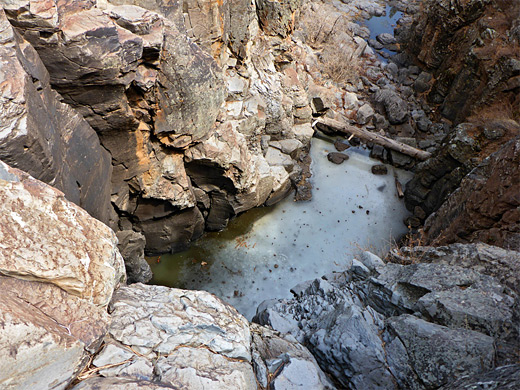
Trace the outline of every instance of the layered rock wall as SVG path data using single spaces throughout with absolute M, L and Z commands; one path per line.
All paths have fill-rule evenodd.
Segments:
M 192 3 L 114 0 L 89 2 L 51 1 L 37 5 L 33 2 L 16 1 L 3 5 L 9 21 L 24 38 L 33 45 L 50 75 L 49 82 L 61 95 L 64 101 L 79 112 L 96 131 L 104 148 L 109 151 L 112 161 L 110 226 L 117 230 L 132 230 L 144 233 L 149 253 L 182 250 L 204 230 L 221 230 L 230 218 L 250 208 L 280 200 L 290 189 L 292 180 L 297 183 L 301 171 L 296 160 L 307 149 L 312 133 L 307 97 L 295 70 L 297 64 L 290 56 L 283 59 L 284 72 L 276 68 L 277 56 L 292 50 L 292 46 L 275 37 L 266 36 L 259 27 L 256 3 L 244 1 Z M 267 142 L 289 140 L 292 147 L 268 147 Z M 294 18 L 296 4 L 282 10 L 286 19 Z M 271 27 L 277 22 L 270 13 L 261 19 Z
M 410 28 L 403 43 L 407 46 L 407 50 L 434 75 L 433 85 L 427 94 L 431 103 L 439 104 L 442 115 L 458 123 L 462 122 L 467 116 L 495 102 L 508 106 L 507 111 L 514 110 L 518 116 L 520 77 L 520 27 L 518 23 L 520 5 L 517 1 L 499 0 L 471 0 L 454 2 L 449 0 L 429 0 L 421 3 L 421 9 Z

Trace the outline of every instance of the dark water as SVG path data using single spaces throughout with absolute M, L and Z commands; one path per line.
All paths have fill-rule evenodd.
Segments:
M 377 36 L 383 33 L 388 33 L 393 34 L 396 25 L 398 20 L 404 15 L 399 11 L 395 8 L 387 4 L 385 14 L 386 15 L 378 17 L 374 16 L 367 20 L 365 20 L 360 24 L 364 25 L 370 29 L 370 38 L 375 40 Z M 388 54 L 396 54 L 384 48 L 379 51 L 382 51 Z M 383 60 L 386 61 L 383 57 L 378 54 L 378 57 Z

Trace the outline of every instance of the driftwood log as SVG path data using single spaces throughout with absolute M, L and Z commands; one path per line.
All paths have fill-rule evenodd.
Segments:
M 353 126 L 328 118 L 323 117 L 316 120 L 316 122 L 331 128 L 336 131 L 353 135 L 363 140 L 377 144 L 418 159 L 421 160 L 425 160 L 431 157 L 431 153 L 413 147 L 405 144 L 366 130 Z

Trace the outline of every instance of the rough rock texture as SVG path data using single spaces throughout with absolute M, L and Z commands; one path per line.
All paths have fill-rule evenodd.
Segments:
M 282 334 L 265 327 L 252 323 L 251 325 L 252 339 L 252 360 L 256 375 L 257 381 L 262 388 L 279 389 L 336 389 L 319 367 L 315 359 L 309 351 L 295 340 L 290 334 Z
M 125 230 L 116 233 L 118 241 L 118 248 L 125 263 L 128 284 L 138 282 L 146 283 L 150 281 L 153 276 L 151 269 L 144 257 L 144 250 L 146 242 L 145 237 L 141 234 L 133 231 Z
M 502 284 L 517 292 L 520 292 L 520 254 L 518 251 L 510 250 L 488 245 L 483 243 L 477 243 L 473 244 L 453 244 L 446 246 L 433 247 L 427 246 L 403 247 L 398 250 L 391 250 L 389 254 L 389 259 L 394 262 L 404 264 L 408 261 L 412 261 L 424 263 L 439 263 L 458 266 L 471 269 L 486 275 L 492 276 Z
M 111 190 L 112 211 L 110 226 L 116 230 L 141 232 L 147 239 L 146 251 L 158 253 L 183 250 L 206 230 L 221 230 L 230 218 L 250 208 L 279 201 L 289 192 L 292 183 L 301 183 L 304 160 L 313 131 L 310 125 L 311 109 L 297 69 L 304 69 L 294 52 L 302 49 L 294 42 L 286 42 L 274 36 L 267 36 L 259 27 L 256 3 L 241 0 L 193 2 L 170 2 L 127 0 L 104 1 L 50 1 L 38 6 L 28 1 L 14 1 L 4 6 L 9 21 L 37 51 L 50 75 L 50 82 L 68 104 L 76 109 L 98 133 L 102 144 L 111 154 L 113 167 Z M 261 145 L 262 135 L 273 142 L 298 141 L 302 144 L 293 149 L 283 147 L 280 152 L 282 159 L 268 160 Z M 265 9 L 287 8 L 287 17 L 279 23 L 289 33 L 293 26 L 292 16 L 299 2 L 282 3 L 274 2 Z M 274 21 L 264 29 L 275 28 L 278 18 L 268 11 L 266 17 Z
M 518 364 L 504 366 L 498 367 L 488 372 L 482 374 L 470 375 L 461 377 L 460 379 L 443 387 L 442 390 L 470 390 L 468 389 L 482 390 L 486 389 L 491 390 L 513 390 L 520 387 L 520 365 Z
M 65 389 L 88 362 L 90 353 L 97 351 L 108 329 L 109 317 L 106 310 L 114 289 L 124 282 L 125 274 L 123 261 L 117 249 L 117 240 L 114 233 L 103 223 L 93 218 L 85 211 L 65 198 L 63 193 L 31 177 L 27 174 L 0 162 L 0 226 L 0 291 L 0 325 L 2 329 L 0 336 L 0 388 L 5 389 Z
M 125 278 L 124 265 L 123 260 L 117 249 L 117 239 L 114 233 L 104 224 L 92 218 L 82 209 L 65 199 L 63 193 L 36 180 L 24 173 L 0 162 L 0 243 L 0 273 L 21 279 L 39 281 L 54 284 L 70 294 L 81 298 L 98 306 L 106 306 L 110 301 L 113 291 Z
M 137 283 L 131 286 L 120 288 L 115 294 L 110 307 L 112 320 L 109 330 L 110 337 L 105 338 L 105 346 L 93 361 L 94 366 L 100 367 L 109 364 L 125 362 L 114 367 L 101 369 L 100 374 L 106 377 L 116 377 L 123 376 L 143 380 L 166 383 L 175 388 L 194 388 L 251 389 L 256 388 L 255 376 L 251 366 L 250 333 L 248 322 L 231 307 L 209 293 L 166 288 L 158 286 L 148 286 Z
M 260 25 L 265 32 L 271 35 L 278 35 L 284 38 L 290 33 L 291 33 L 294 27 L 294 14 L 300 5 L 301 0 L 283 0 L 279 1 L 273 0 L 257 0 L 256 2 Z
M 455 242 L 484 242 L 509 249 L 520 250 L 520 138 L 511 141 L 500 150 L 486 159 L 468 175 L 463 179 L 460 186 L 435 213 L 429 217 L 425 224 L 427 242 L 434 242 L 438 244 L 445 244 Z
M 72 388 L 72 390 L 152 390 L 175 389 L 179 389 L 168 384 L 155 382 L 145 380 L 117 377 L 111 377 L 107 378 L 101 377 L 93 377 L 81 382 Z
M 452 192 L 459 187 L 462 179 L 486 157 L 497 150 L 509 140 L 517 135 L 520 130 L 518 123 L 514 121 L 498 120 L 479 124 L 475 123 L 464 123 L 457 126 L 450 135 L 445 138 L 441 145 L 431 158 L 417 166 L 415 176 L 407 183 L 405 193 L 405 202 L 408 209 L 414 212 L 415 216 L 423 220 L 441 206 Z M 507 185 L 496 185 L 496 192 L 507 191 Z M 515 166 L 510 166 L 508 170 L 514 170 Z
M 520 74 L 520 37 L 518 33 L 517 17 L 520 11 L 520 4 L 514 1 L 500 0 L 471 0 L 455 3 L 448 0 L 429 0 L 423 2 L 422 11 L 418 13 L 403 42 L 414 56 L 434 74 L 435 80 L 428 96 L 430 101 L 441 105 L 441 114 L 456 122 L 462 122 L 471 111 L 476 111 L 483 106 L 488 104 L 494 99 L 502 104 L 518 105 L 518 78 Z
M 0 84 L 2 92 L 0 96 L 0 141 L 2 145 L 0 149 L 0 159 L 63 191 L 67 199 L 87 210 L 90 214 L 101 221 L 108 222 L 110 207 L 110 189 L 111 167 L 109 155 L 100 145 L 97 135 L 85 120 L 66 104 L 62 103 L 62 97 L 51 89 L 49 74 L 33 47 L 16 33 L 9 23 L 3 9 L 0 9 Z M 8 8 L 12 3 L 3 5 Z M 46 24 L 41 19 L 39 24 Z
M 352 267 L 343 274 L 334 274 L 298 285 L 291 290 L 295 296 L 292 300 L 267 301 L 260 305 L 254 320 L 280 331 L 289 333 L 309 348 L 324 371 L 328 372 L 343 387 L 355 389 L 378 388 L 384 389 L 405 388 L 437 388 L 463 375 L 474 374 L 493 367 L 496 353 L 500 362 L 505 363 L 515 359 L 515 345 L 518 332 L 515 325 L 518 318 L 517 293 L 501 285 L 496 279 L 467 268 L 441 263 L 400 265 L 391 263 L 386 265 L 374 255 L 366 253 L 352 263 Z

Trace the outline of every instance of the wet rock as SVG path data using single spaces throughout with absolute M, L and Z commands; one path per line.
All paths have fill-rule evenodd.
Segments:
M 327 159 L 331 162 L 335 164 L 340 164 L 349 159 L 349 156 L 343 153 L 335 152 L 331 152 L 327 155 Z
M 110 181 L 112 169 L 108 153 L 101 147 L 97 135 L 87 122 L 70 107 L 62 102 L 62 97 L 51 88 L 49 74 L 34 48 L 17 34 L 8 22 L 4 11 L 0 9 L 0 28 L 3 38 L 0 47 L 0 59 L 3 65 L 0 70 L 0 78 L 3 82 L 2 107 L 0 114 L 0 159 L 12 166 L 27 172 L 36 178 L 50 184 L 64 192 L 66 198 L 88 211 L 94 217 L 106 223 L 109 219 L 110 201 Z M 56 10 L 50 7 L 47 22 L 40 20 L 42 24 L 48 23 L 52 24 L 57 16 Z M 8 8 L 16 4 L 10 4 Z
M 393 35 L 389 33 L 383 33 L 376 36 L 377 41 L 381 43 L 383 45 L 389 45 L 397 43 Z
M 65 199 L 63 193 L 27 175 L 0 162 L 0 200 L 0 225 L 4 227 L 0 252 L 0 274 L 25 279 L 50 283 L 73 295 L 99 306 L 106 306 L 111 298 L 114 289 L 125 279 L 124 262 L 117 248 L 117 237 L 107 226 L 91 217 L 84 210 Z
M 376 165 L 373 165 L 371 168 L 371 172 L 375 175 L 386 175 L 388 172 L 386 165 L 380 164 Z
M 338 152 L 342 152 L 350 148 L 350 145 L 346 143 L 341 141 L 342 140 L 337 140 L 334 142 L 334 146 L 335 148 Z
M 127 282 L 130 283 L 140 282 L 145 283 L 150 281 L 153 276 L 151 269 L 144 257 L 144 251 L 146 243 L 145 237 L 140 233 L 128 230 L 115 233 L 118 239 L 118 248 L 124 260 L 127 276 Z
M 356 122 L 359 124 L 363 125 L 368 123 L 372 118 L 374 114 L 374 111 L 370 104 L 365 104 L 359 108 L 356 115 Z

